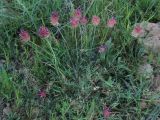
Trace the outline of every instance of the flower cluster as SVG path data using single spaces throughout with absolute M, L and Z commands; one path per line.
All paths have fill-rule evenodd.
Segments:
M 59 24 L 59 16 L 58 12 L 54 11 L 55 12 L 52 12 L 50 19 L 50 23 L 54 26 L 58 26 Z
M 103 44 L 98 47 L 98 51 L 99 53 L 103 53 L 106 52 L 107 48 L 107 45 Z
M 45 90 L 40 90 L 38 94 L 39 97 L 41 98 L 45 98 L 47 95 Z
M 133 30 L 132 32 L 132 36 L 136 38 L 143 36 L 145 32 L 142 27 L 143 26 L 137 25 L 136 25 Z
M 30 33 L 29 35 L 28 31 L 26 31 L 22 29 L 23 30 L 20 30 L 19 36 L 22 41 L 22 42 L 26 42 L 30 40 Z
M 88 24 L 89 21 L 87 17 L 84 15 L 83 14 L 80 8 L 76 9 L 75 9 L 72 16 L 71 16 L 70 20 L 70 24 L 72 28 L 76 28 L 80 25 L 84 25 Z M 50 22 L 52 26 L 58 26 L 60 24 L 59 19 L 60 17 L 58 12 L 57 11 L 53 11 L 51 14 L 50 18 Z M 48 38 L 50 35 L 51 34 L 48 28 L 47 27 L 42 25 L 41 27 L 40 25 L 38 32 L 38 36 L 41 38 Z M 21 40 L 23 43 L 29 41 L 31 38 L 29 32 L 25 30 L 21 30 L 19 34 L 19 36 Z M 92 18 L 91 22 L 94 26 L 98 26 L 99 25 L 101 20 L 99 19 L 101 18 L 95 15 Z M 112 17 L 112 18 L 108 20 L 106 26 L 110 28 L 114 27 L 116 24 L 116 19 Z
M 96 16 L 93 16 L 92 19 L 92 23 L 95 27 L 96 26 L 100 24 L 100 17 Z
M 48 38 L 50 36 L 50 32 L 48 28 L 44 26 L 42 26 L 39 28 L 38 35 L 42 38 Z
M 89 21 L 87 17 L 88 16 L 83 15 L 83 13 L 81 9 L 80 8 L 76 8 L 78 9 L 75 9 L 70 19 L 70 24 L 72 28 L 76 28 L 80 25 L 87 25 Z M 132 36 L 136 38 L 144 36 L 145 31 L 144 30 L 141 25 L 136 25 L 133 30 L 131 34 Z M 44 27 L 43 25 L 39 27 L 38 34 L 39 37 L 44 39 L 49 37 L 51 34 L 50 30 L 45 26 Z M 57 11 L 53 11 L 55 12 L 52 12 L 50 18 L 50 22 L 52 26 L 58 26 L 60 24 L 59 19 L 60 17 L 58 12 Z M 28 31 L 22 29 L 19 34 L 19 36 L 21 40 L 22 43 L 24 43 L 30 40 L 31 39 L 30 35 Z M 101 18 L 99 16 L 95 15 L 93 15 L 91 20 L 91 24 L 94 26 L 98 26 L 101 22 Z M 106 21 L 106 27 L 111 28 L 113 28 L 117 23 L 116 19 L 113 17 L 111 18 Z M 99 53 L 103 53 L 106 52 L 107 48 L 107 46 L 103 44 L 98 47 L 98 51 Z
M 111 114 L 110 108 L 106 106 L 105 106 L 103 110 L 103 114 L 104 118 L 109 118 Z

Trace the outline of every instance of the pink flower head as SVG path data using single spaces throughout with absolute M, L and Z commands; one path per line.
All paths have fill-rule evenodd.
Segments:
M 110 109 L 108 109 L 110 108 L 106 106 L 105 108 L 104 106 L 103 113 L 104 118 L 106 118 L 110 117 L 111 113 Z
M 59 24 L 59 17 L 58 12 L 52 12 L 52 14 L 50 20 L 51 24 L 54 26 L 58 26 Z
M 85 17 L 82 17 L 80 20 L 80 22 L 82 25 L 86 25 L 88 22 L 87 17 L 83 16 Z
M 100 18 L 97 16 L 93 16 L 92 19 L 92 24 L 96 26 L 100 24 Z
M 116 23 L 116 19 L 112 17 L 112 18 L 107 21 L 107 26 L 111 28 L 115 26 L 117 22 Z
M 78 27 L 79 23 L 79 19 L 75 18 L 77 17 L 73 17 L 70 19 L 70 23 L 72 27 L 73 28 L 74 28 Z
M 38 96 L 42 97 L 40 98 L 45 98 L 46 96 L 46 91 L 42 90 L 40 90 L 38 94 Z
M 144 35 L 144 31 L 142 27 L 140 25 L 136 25 L 133 30 L 132 32 L 132 36 L 138 38 L 136 37 L 140 37 Z
M 102 46 L 101 44 L 98 48 L 98 52 L 100 53 L 102 53 L 106 52 L 107 48 L 107 47 L 104 43 Z
M 48 28 L 44 26 L 41 26 L 39 29 L 38 33 L 41 38 L 48 38 L 50 36 L 50 32 Z
M 74 13 L 73 17 L 74 17 L 80 20 L 80 19 L 82 16 L 81 8 L 80 10 L 79 8 L 75 10 Z
M 20 30 L 19 36 L 22 42 L 26 42 L 30 40 L 30 36 L 28 32 L 22 29 L 23 30 Z

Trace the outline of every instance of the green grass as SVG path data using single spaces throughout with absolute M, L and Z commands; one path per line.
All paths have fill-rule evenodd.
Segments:
M 142 46 L 137 44 L 136 40 L 130 36 L 134 23 L 144 21 L 158 22 L 160 14 L 158 3 L 160 4 L 159 0 L 74 0 L 11 0 L 8 2 L 1 0 L 0 5 L 0 61 L 4 61 L 3 65 L 0 65 L 0 98 L 6 103 L 10 103 L 12 111 L 11 115 L 6 119 L 11 120 L 95 120 L 103 120 L 103 107 L 106 105 L 110 107 L 112 114 L 109 119 L 112 120 L 157 120 L 160 113 L 160 106 L 157 101 L 159 100 L 159 93 L 155 93 L 150 90 L 151 85 L 149 80 L 142 79 L 137 76 L 137 68 L 141 63 L 144 52 Z M 85 26 L 80 26 L 76 29 L 72 29 L 69 24 L 70 15 L 71 15 L 76 7 L 81 7 L 91 22 L 92 15 L 97 15 L 101 17 L 101 22 L 100 26 L 95 27 L 90 23 Z M 18 34 L 20 28 L 26 29 L 30 32 L 32 39 L 28 43 L 21 45 Z M 40 25 L 46 25 L 52 33 L 52 37 L 48 39 L 42 39 L 37 36 L 37 32 Z M 49 17 L 54 9 L 60 13 L 60 21 L 61 25 L 57 28 L 50 25 Z M 113 16 L 117 19 L 117 24 L 115 28 L 111 29 L 104 27 L 106 20 Z M 106 53 L 102 55 L 97 52 L 97 47 L 103 43 L 107 44 L 109 48 Z M 47 91 L 47 96 L 45 99 L 39 98 L 38 91 L 43 88 Z M 143 110 L 141 107 L 142 100 L 147 103 L 147 107 Z M 60 38 L 57 45 L 55 37 L 59 34 Z M 96 86 L 100 89 L 95 90 Z

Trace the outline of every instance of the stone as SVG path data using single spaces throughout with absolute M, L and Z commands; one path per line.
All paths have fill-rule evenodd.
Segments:
M 146 102 L 143 100 L 142 100 L 140 104 L 142 110 L 143 109 L 144 109 L 148 107 Z
M 11 109 L 9 104 L 7 104 L 7 108 L 6 106 L 3 110 L 3 115 L 7 115 L 7 116 L 11 113 Z
M 138 25 L 142 27 L 145 33 L 144 36 L 139 36 L 138 38 L 140 42 L 141 43 L 143 44 L 146 49 L 146 50 L 151 51 L 154 53 L 159 53 L 160 51 L 160 23 L 156 23 L 142 22 L 143 23 L 139 23 L 135 24 Z
M 154 77 L 152 82 L 152 86 L 153 90 L 159 91 L 160 93 L 160 75 L 158 75 Z
M 140 43 L 144 45 L 145 51 L 151 53 L 156 57 L 159 52 L 160 54 L 160 23 L 140 22 L 142 23 L 137 23 L 136 25 L 140 26 L 144 31 L 145 32 L 144 36 L 139 36 L 134 38 L 137 38 L 139 42 Z M 153 74 L 154 70 L 153 72 L 153 68 L 149 63 L 148 65 L 147 60 L 144 60 L 143 64 L 139 66 L 138 70 L 138 74 L 143 77 L 150 80 L 152 84 L 151 88 L 155 91 L 159 92 L 160 90 L 160 74 L 159 72 L 154 75 Z M 155 65 L 157 66 L 154 66 L 156 62 L 157 64 L 156 58 L 154 58 L 152 62 L 152 63 L 154 67 L 154 69 L 159 66 Z M 144 59 L 146 59 L 145 57 Z
M 138 75 L 139 75 L 144 78 L 147 79 L 152 79 L 153 77 L 153 68 L 150 64 L 146 63 L 144 64 L 139 66 L 138 71 Z

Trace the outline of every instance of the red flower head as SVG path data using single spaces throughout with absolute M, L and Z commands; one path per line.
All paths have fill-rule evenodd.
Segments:
M 139 26 L 136 26 L 134 29 L 134 30 L 136 33 L 140 33 L 142 30 L 143 29 Z
M 74 17 L 80 20 L 81 16 L 82 18 L 82 13 L 80 9 L 79 8 L 75 10 L 74 13 L 73 17 Z
M 80 20 L 80 22 L 82 25 L 86 25 L 88 22 L 87 17 L 83 16 L 85 17 L 82 17 Z
M 40 90 L 38 94 L 38 96 L 42 97 L 40 98 L 45 98 L 46 96 L 46 91 L 42 90 Z
M 132 32 L 132 36 L 135 37 L 139 37 L 143 36 L 145 32 L 141 26 L 140 25 L 136 25 L 133 30 Z
M 30 40 L 30 36 L 28 32 L 22 29 L 23 30 L 20 30 L 19 36 L 22 42 L 26 42 Z
M 117 22 L 116 22 L 115 18 L 112 18 L 107 21 L 107 26 L 111 28 L 114 27 Z
M 50 20 L 51 24 L 54 26 L 58 26 L 59 24 L 59 16 L 57 12 L 52 12 L 52 14 Z
M 103 113 L 104 118 L 106 118 L 110 117 L 111 113 L 110 109 L 106 106 L 105 108 L 104 106 Z
M 100 24 L 100 18 L 97 16 L 93 16 L 92 19 L 92 24 L 96 26 Z
M 41 26 L 39 29 L 38 33 L 41 38 L 48 38 L 50 36 L 50 32 L 48 28 L 44 26 Z
M 101 44 L 98 48 L 98 52 L 100 53 L 102 53 L 106 52 L 107 48 L 107 47 L 104 43 L 102 46 Z
M 79 19 L 75 18 L 77 17 L 73 17 L 70 19 L 70 23 L 72 27 L 73 28 L 74 28 L 78 27 L 79 23 Z

